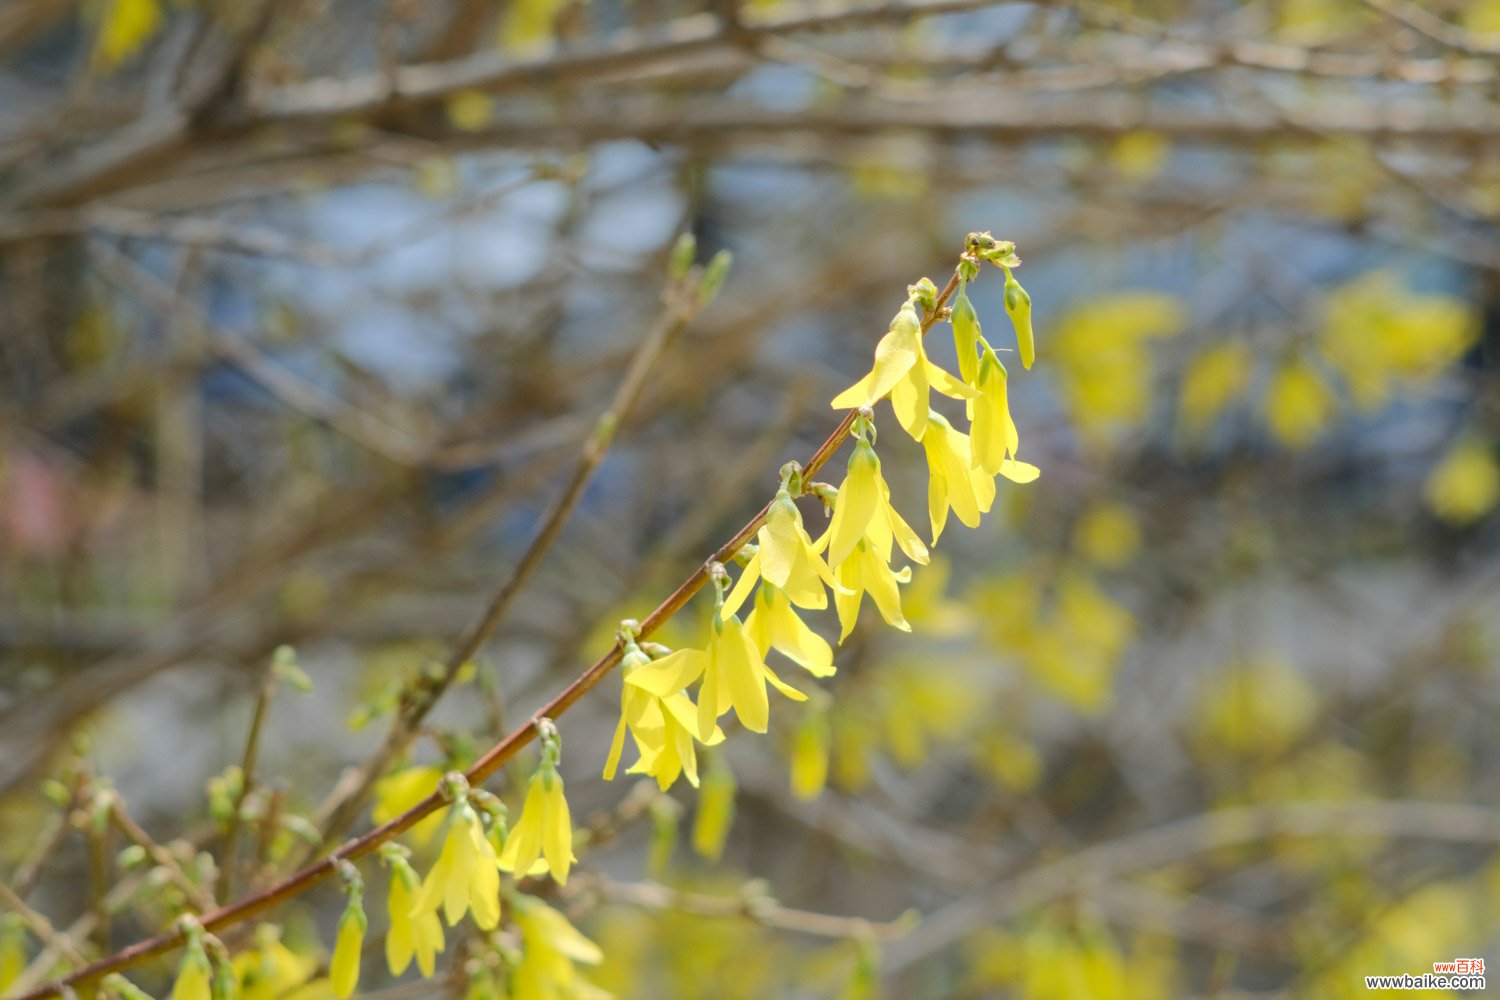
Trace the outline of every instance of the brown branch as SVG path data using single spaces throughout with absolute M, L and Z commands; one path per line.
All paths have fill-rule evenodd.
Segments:
M 346 842 L 328 855 L 264 889 L 199 916 L 204 930 L 215 931 L 241 922 L 278 905 L 335 875 L 341 861 L 354 861 L 366 856 L 447 804 L 440 792 L 436 791 L 398 817 Z M 618 643 L 532 716 L 529 720 L 487 751 L 465 774 L 471 786 L 483 783 L 537 736 L 537 720 L 559 718 L 618 665 L 623 653 Z M 175 928 L 135 944 L 12 1000 L 44 1000 L 113 972 L 130 968 L 179 947 L 183 934 Z M 709 566 L 730 560 L 757 533 L 769 510 L 769 502 L 667 597 L 640 624 L 639 636 L 648 637 L 683 608 L 709 580 Z M 810 481 L 847 439 L 858 412 L 851 409 L 802 466 L 804 477 Z M 959 283 L 956 271 L 937 295 L 932 312 L 925 316 L 920 327 L 924 334 L 934 325 Z

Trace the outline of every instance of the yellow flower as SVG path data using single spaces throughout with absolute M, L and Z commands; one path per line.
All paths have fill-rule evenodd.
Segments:
M 940 536 L 950 509 L 969 527 L 977 527 L 982 514 L 989 511 L 995 496 L 995 484 L 992 476 L 973 466 L 970 437 L 955 429 L 938 413 L 930 412 L 928 430 L 922 440 L 929 467 L 929 511 L 934 544 Z M 1011 462 L 1015 467 L 1024 464 Z
M 598 946 L 584 936 L 560 913 L 533 897 L 518 894 L 515 904 L 515 923 L 521 937 L 521 958 L 514 969 L 514 1000 L 601 1000 L 611 995 L 578 976 L 576 964 L 598 965 L 604 957 Z
M 367 919 L 360 905 L 358 893 L 351 895 L 349 904 L 340 919 L 334 952 L 330 964 L 329 980 L 334 994 L 342 1000 L 353 993 L 358 984 L 362 946 L 367 926 Z
M 209 960 L 200 940 L 194 938 L 185 949 L 169 1000 L 212 1000 L 210 983 L 212 971 Z
M 721 608 L 715 616 L 706 650 L 681 649 L 635 671 L 626 681 L 663 698 L 681 691 L 700 677 L 703 681 L 697 705 L 697 727 L 699 739 L 705 741 L 711 736 L 716 719 L 732 708 L 742 724 L 752 731 L 764 733 L 768 729 L 769 701 L 765 685 L 770 684 L 793 700 L 805 700 L 805 695 L 786 684 L 769 668 L 738 617 L 730 615 L 725 619 Z
M 1274 376 L 1265 398 L 1267 424 L 1272 433 L 1282 444 L 1294 449 L 1304 449 L 1322 434 L 1331 417 L 1335 402 L 1334 396 L 1314 366 L 1302 359 L 1296 359 L 1283 366 Z
M 863 538 L 848 559 L 841 563 L 835 571 L 842 588 L 835 596 L 836 608 L 841 625 L 840 643 L 847 638 L 856 624 L 864 593 L 870 593 L 883 619 L 889 624 L 904 631 L 912 630 L 902 611 L 898 585 L 910 582 L 912 570 L 908 567 L 893 573 L 888 563 L 889 554 L 882 555 L 873 541 Z
M 639 759 L 628 771 L 654 776 L 663 792 L 669 788 L 680 774 L 685 774 L 694 788 L 699 785 L 696 751 L 694 744 L 697 726 L 696 707 L 685 693 L 679 692 L 663 697 L 631 683 L 624 683 L 622 694 L 622 714 L 613 739 L 603 774 L 604 780 L 613 780 L 623 748 L 627 727 L 636 743 Z M 622 673 L 626 680 L 638 670 L 652 663 L 634 642 L 629 642 L 622 663 Z M 704 745 L 715 745 L 723 740 L 724 734 L 716 725 Z
M 1425 496 L 1429 506 L 1437 516 L 1450 523 L 1465 524 L 1482 518 L 1500 502 L 1500 469 L 1490 448 L 1478 440 L 1468 439 L 1457 444 L 1434 469 L 1425 484 Z
M 20 976 L 26 965 L 26 956 L 24 948 L 25 933 L 23 924 L 19 914 L 7 914 L 0 917 L 0 995 L 3 995 Z
M 1012 462 L 1019 446 L 1019 434 L 1008 408 L 1008 374 L 988 344 L 984 344 L 978 374 L 979 398 L 971 402 L 971 464 L 993 477 L 1004 472 L 1011 478 L 1014 471 L 1023 463 Z
M 912 561 L 922 564 L 928 563 L 929 554 L 925 545 L 889 501 L 889 487 L 881 475 L 879 458 L 866 440 L 857 437 L 844 483 L 839 487 L 828 532 L 819 541 L 816 547 L 828 546 L 830 565 L 837 566 L 848 558 L 861 538 L 870 538 L 884 557 L 889 560 L 893 538 Z
M 758 533 L 758 550 L 753 560 L 761 577 L 773 585 L 786 591 L 793 602 L 804 608 L 817 609 L 826 607 L 826 596 L 822 585 L 835 586 L 829 567 L 813 546 L 803 524 L 801 513 L 784 488 L 772 502 L 765 521 Z M 752 574 L 748 565 L 744 577 Z
M 547 870 L 560 885 L 566 883 L 571 865 L 576 860 L 572 847 L 573 831 L 570 812 L 564 793 L 564 784 L 553 761 L 544 753 L 543 761 L 531 778 L 520 818 L 508 835 L 500 859 L 500 867 L 507 871 L 520 874 L 530 874 L 539 859 L 545 859 Z
M 834 398 L 831 404 L 836 410 L 870 406 L 889 395 L 893 409 L 902 427 L 915 439 L 920 441 L 925 430 L 930 387 L 954 398 L 973 398 L 977 393 L 965 383 L 930 361 L 925 353 L 921 325 L 914 296 L 904 304 L 893 319 L 888 332 L 876 346 L 874 367 L 867 375 Z
M 428 909 L 414 910 L 414 900 L 421 888 L 420 880 L 408 862 L 398 855 L 390 855 L 391 875 L 388 899 L 389 928 L 385 943 L 387 962 L 392 975 L 401 975 L 415 957 L 423 977 L 430 978 L 435 974 L 435 955 L 445 950 L 445 942 L 442 926 L 435 911 Z
M 817 677 L 831 676 L 835 671 L 832 661 L 832 650 L 827 642 L 808 627 L 797 615 L 785 593 L 766 581 L 758 589 L 755 607 L 745 620 L 745 630 L 763 659 L 774 648 Z
M 435 913 L 440 906 L 449 925 L 454 926 L 472 908 L 475 924 L 485 931 L 497 927 L 500 917 L 499 878 L 494 847 L 485 836 L 479 817 L 467 801 L 459 800 L 450 809 L 449 826 L 439 858 L 427 875 L 410 911 L 414 919 L 421 913 Z

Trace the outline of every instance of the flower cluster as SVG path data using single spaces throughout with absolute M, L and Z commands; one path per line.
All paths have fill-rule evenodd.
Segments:
M 817 679 L 834 674 L 833 647 L 803 620 L 801 612 L 827 609 L 831 593 L 843 643 L 855 627 L 866 595 L 887 625 L 910 631 L 902 605 L 902 586 L 911 580 L 913 566 L 929 563 L 929 546 L 893 505 L 876 450 L 874 406 L 888 399 L 899 426 L 924 449 L 929 468 L 928 511 L 932 544 L 937 542 L 951 513 L 972 528 L 995 502 L 997 476 L 1024 484 L 1038 477 L 1037 467 L 1018 460 L 1019 434 L 1009 411 L 1008 373 L 984 335 L 966 290 L 986 259 L 1006 272 L 1005 303 L 1015 329 L 1022 362 L 1029 369 L 1034 356 L 1030 299 L 1011 273 L 1018 264 L 1013 245 L 976 234 L 952 284 L 956 291 L 951 310 L 942 309 L 945 296 L 926 278 L 913 286 L 876 347 L 871 371 L 833 399 L 833 408 L 857 410 L 849 426 L 854 446 L 840 487 L 807 482 L 795 462 L 783 467 L 780 488 L 768 507 L 754 541 L 736 556 L 745 565 L 734 582 L 718 562 L 709 566 L 715 606 L 704 645 L 673 650 L 639 642 L 635 622 L 622 623 L 622 714 L 604 771 L 607 780 L 616 774 L 627 731 L 633 737 L 639 758 L 629 771 L 653 775 L 664 790 L 682 773 L 698 785 L 696 743 L 712 746 L 725 738 L 720 720 L 731 714 L 746 730 L 767 732 L 772 689 L 791 700 L 806 701 L 807 694 L 782 680 L 769 661 L 774 652 Z M 812 795 L 823 785 L 828 735 L 821 709 L 808 714 L 794 741 L 794 785 L 799 794 Z M 923 346 L 926 331 L 944 314 L 951 319 L 961 374 L 953 375 L 932 361 Z M 830 524 L 815 540 L 808 532 L 796 499 L 811 492 L 833 508 Z M 931 405 L 931 390 L 962 403 L 969 429 L 962 432 Z M 908 565 L 893 566 L 898 550 Z M 716 850 L 723 839 L 705 836 Z

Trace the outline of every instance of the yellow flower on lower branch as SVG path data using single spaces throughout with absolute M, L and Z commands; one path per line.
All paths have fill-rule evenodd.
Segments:
M 698 786 L 697 758 L 694 744 L 697 728 L 696 707 L 688 696 L 681 691 L 663 696 L 627 681 L 638 671 L 651 666 L 652 662 L 634 641 L 629 641 L 622 659 L 622 674 L 625 679 L 622 692 L 622 712 L 603 772 L 604 780 L 613 780 L 622 752 L 627 729 L 633 737 L 640 758 L 628 771 L 654 776 L 663 792 L 669 788 L 680 774 L 685 774 L 694 787 Z M 724 734 L 716 725 L 704 743 L 713 746 L 723 740 Z
M 1009 461 L 1012 466 L 1021 465 L 1012 461 L 1019 447 L 1019 435 L 1008 408 L 1008 373 L 986 342 L 979 364 L 977 384 L 981 395 L 972 405 L 971 446 L 971 464 L 993 477 L 1004 472 Z
M 207 955 L 199 938 L 193 938 L 185 949 L 170 996 L 170 1000 L 211 1000 L 211 983 L 212 969 Z
M 393 975 L 402 975 L 415 957 L 424 978 L 431 978 L 435 971 L 435 956 L 446 948 L 441 922 L 434 910 L 414 910 L 414 902 L 421 889 L 420 879 L 405 858 L 395 854 L 389 855 L 391 874 L 388 901 L 389 928 L 385 943 L 387 963 Z
M 797 605 L 811 610 L 827 607 L 824 586 L 835 587 L 830 568 L 815 548 L 805 529 L 800 511 L 783 488 L 772 502 L 765 521 L 758 533 L 759 548 L 754 558 L 762 579 L 786 591 Z M 751 572 L 747 565 L 746 576 Z
M 514 1000 L 607 1000 L 611 995 L 581 977 L 577 969 L 577 964 L 596 965 L 604 958 L 598 946 L 583 935 L 560 913 L 533 897 L 518 893 L 515 902 L 515 923 L 521 938 L 521 958 L 513 970 Z
M 733 709 L 742 724 L 752 731 L 764 733 L 768 729 L 769 711 L 767 683 L 794 700 L 805 700 L 805 695 L 783 682 L 765 663 L 762 655 L 736 615 L 722 616 L 722 608 L 715 616 L 706 650 L 681 649 L 635 671 L 626 681 L 663 698 L 676 694 L 702 677 L 697 708 L 697 735 L 702 742 L 710 739 L 720 716 Z
M 955 429 L 939 414 L 932 412 L 929 416 L 929 426 L 923 442 L 929 466 L 929 511 L 934 544 L 939 539 L 950 508 L 967 527 L 977 527 L 982 514 L 988 512 L 995 497 L 994 479 L 984 471 L 973 469 L 971 443 L 969 436 Z
M 439 858 L 427 875 L 412 907 L 413 918 L 422 913 L 435 914 L 440 906 L 449 925 L 455 925 L 471 909 L 476 923 L 482 930 L 490 930 L 498 925 L 500 916 L 499 881 L 495 850 L 486 837 L 478 815 L 466 800 L 459 799 L 450 810 L 449 826 Z
M 806 625 L 796 613 L 786 593 L 766 581 L 758 588 L 755 606 L 745 621 L 745 629 L 763 659 L 774 648 L 817 677 L 829 677 L 835 672 L 830 644 Z
M 334 952 L 330 964 L 329 980 L 334 994 L 342 1000 L 352 995 L 358 985 L 362 947 L 367 927 L 367 919 L 359 903 L 359 895 L 355 894 L 340 919 Z
M 571 814 L 565 797 L 563 780 L 557 772 L 554 760 L 549 759 L 545 750 L 543 761 L 531 778 L 520 818 L 508 835 L 499 859 L 500 868 L 518 875 L 531 874 L 538 860 L 545 859 L 546 869 L 559 884 L 566 884 L 571 865 L 576 860 L 573 853 Z
M 884 620 L 889 624 L 904 631 L 912 630 L 901 609 L 899 585 L 911 581 L 911 567 L 906 567 L 898 572 L 892 571 L 885 556 L 880 553 L 875 543 L 866 539 L 859 542 L 851 556 L 839 565 L 835 572 L 843 591 L 835 594 L 835 603 L 841 626 L 840 642 L 847 638 L 856 623 L 864 594 L 870 594 Z

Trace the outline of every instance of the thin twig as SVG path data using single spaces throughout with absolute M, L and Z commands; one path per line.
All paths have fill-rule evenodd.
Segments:
M 578 456 L 564 489 L 547 513 L 517 563 L 478 618 L 457 641 L 444 662 L 442 675 L 419 690 L 404 704 L 380 748 L 341 781 L 319 811 L 319 826 L 326 840 L 352 825 L 375 782 L 411 743 L 422 722 L 466 663 L 470 662 L 506 618 L 517 596 L 527 585 L 562 532 L 609 447 L 620 424 L 629 417 L 648 382 L 648 376 L 665 351 L 697 313 L 702 304 L 697 293 L 698 280 L 677 281 L 666 291 L 667 308 L 638 348 L 608 408 L 600 415 Z

